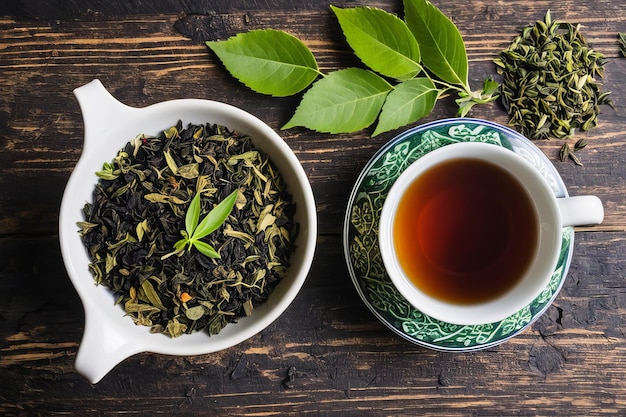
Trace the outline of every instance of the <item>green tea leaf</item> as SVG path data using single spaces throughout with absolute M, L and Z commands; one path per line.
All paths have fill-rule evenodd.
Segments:
M 155 307 L 146 304 L 142 304 L 130 302 L 125 304 L 124 307 L 125 312 L 130 314 L 131 313 L 143 312 L 144 313 L 157 313 L 161 311 L 161 310 Z
M 193 242 L 194 247 L 201 253 L 205 255 L 206 256 L 213 258 L 221 258 L 220 254 L 210 245 L 205 242 L 196 240 L 198 241 Z
M 111 163 L 105 162 L 103 166 L 101 171 L 97 171 L 96 174 L 99 178 L 106 180 L 114 180 L 118 178 L 121 171 L 115 169 L 115 168 Z
M 415 77 L 422 69 L 420 63 L 420 51 L 417 41 L 405 23 L 396 16 L 381 9 L 366 7 L 358 7 L 346 9 L 336 7 L 331 5 L 331 8 L 337 17 L 347 41 L 358 57 L 368 66 L 375 71 L 385 76 L 401 80 L 405 80 Z
M 620 50 L 623 56 L 626 57 L 626 33 L 618 33 Z
M 166 310 L 162 303 L 158 294 L 148 279 L 145 279 L 141 285 L 141 290 L 152 305 L 160 310 Z
M 175 196 L 166 195 L 158 193 L 150 193 L 145 195 L 144 194 L 144 199 L 153 203 L 171 203 L 179 205 L 187 202 Z
M 174 175 L 177 175 L 178 171 L 178 167 L 174 159 L 170 153 L 169 150 L 167 150 L 163 152 L 168 166 Z M 175 127 L 171 128 L 175 130 Z
M 189 206 L 185 218 L 185 229 L 188 237 L 192 236 L 198 224 L 199 220 L 200 213 L 201 207 L 200 208 L 201 193 L 196 193 Z
M 181 239 L 174 244 L 174 247 L 175 251 L 179 251 L 183 249 L 189 242 L 188 237 L 184 237 L 186 238 Z
M 142 241 L 145 234 L 145 232 L 149 231 L 149 227 L 148 224 L 147 219 L 146 219 L 136 225 L 136 229 L 137 239 L 140 243 Z
M 192 163 L 190 164 L 189 164 L 178 167 L 177 175 L 178 175 L 186 179 L 194 179 L 198 177 L 199 175 L 199 164 L 197 163 Z
M 381 112 L 378 124 L 372 136 L 412 123 L 431 113 L 434 107 L 438 97 L 439 91 L 430 79 L 424 77 L 411 79 L 398 84 L 393 91 L 389 93 Z
M 460 32 L 449 18 L 427 0 L 404 0 L 405 19 L 408 26 L 420 46 L 423 65 L 445 82 L 464 86 L 468 86 L 468 60 L 464 43 Z
M 254 91 L 264 94 L 281 97 L 292 95 L 301 91 L 311 84 L 319 75 L 317 63 L 310 50 L 297 38 L 282 31 L 269 29 L 265 30 L 256 30 L 240 34 L 223 41 L 206 41 L 207 46 L 214 51 L 229 72 L 236 78 Z
M 243 305 L 244 313 L 245 311 L 246 316 L 250 316 L 252 314 L 254 307 L 252 300 L 253 299 L 248 299 Z
M 239 190 L 237 189 L 228 196 L 213 208 L 197 226 L 193 232 L 190 240 L 200 239 L 206 236 L 218 228 L 226 219 L 230 213 L 236 201 Z
M 356 68 L 349 68 L 329 73 L 325 78 L 318 80 L 305 94 L 293 117 L 281 129 L 286 129 L 297 126 L 301 126 L 321 132 L 338 133 L 353 132 L 368 127 L 375 121 L 392 86 L 381 77 L 370 71 Z
M 175 338 L 180 336 L 184 334 L 187 329 L 187 325 L 180 323 L 176 317 L 174 317 L 168 321 L 167 325 L 163 333 L 171 337 L 171 338 Z
M 199 319 L 204 315 L 206 311 L 204 307 L 205 306 L 200 305 L 189 308 L 185 312 L 185 314 L 187 318 L 193 321 L 195 321 Z

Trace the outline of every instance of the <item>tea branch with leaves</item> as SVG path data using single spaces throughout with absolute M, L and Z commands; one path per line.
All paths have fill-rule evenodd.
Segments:
M 206 43 L 233 76 L 256 92 L 278 97 L 295 95 L 310 87 L 304 94 L 293 116 L 282 128 L 287 129 L 298 126 L 325 133 L 349 133 L 369 127 L 378 120 L 373 136 L 413 123 L 430 114 L 439 98 L 451 91 L 457 93 L 458 116 L 465 116 L 474 105 L 488 103 L 496 99 L 499 85 L 492 79 L 485 80 L 481 90 L 473 91 L 468 83 L 468 58 L 461 34 L 452 21 L 427 0 L 404 0 L 404 20 L 382 9 L 367 7 L 342 8 L 331 6 L 350 47 L 367 68 L 346 68 L 324 74 L 320 70 L 311 50 L 299 39 L 282 31 L 270 29 L 249 31 L 222 41 L 210 41 Z

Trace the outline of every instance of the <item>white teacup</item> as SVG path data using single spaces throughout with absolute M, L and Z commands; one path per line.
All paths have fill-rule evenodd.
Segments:
M 383 206 L 379 228 L 379 244 L 384 265 L 394 285 L 410 304 L 423 313 L 447 323 L 469 325 L 492 323 L 509 317 L 531 302 L 547 287 L 559 257 L 563 227 L 601 223 L 604 216 L 601 200 L 594 196 L 556 198 L 545 178 L 536 168 L 514 152 L 497 145 L 474 142 L 463 142 L 442 147 L 422 157 L 406 169 L 392 186 Z M 509 177 L 515 184 L 502 183 L 502 191 L 494 186 Z M 481 181 L 477 173 L 484 169 L 489 181 Z M 420 191 L 419 198 L 411 195 L 419 188 L 427 191 Z M 473 191 L 472 180 L 482 185 Z M 482 295 L 490 293 L 495 288 L 500 288 L 483 300 Z M 437 290 L 436 286 L 449 280 L 448 284 Z M 519 193 L 510 192 L 519 186 Z

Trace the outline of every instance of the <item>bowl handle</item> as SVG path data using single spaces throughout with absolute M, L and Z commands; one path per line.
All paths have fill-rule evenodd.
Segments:
M 85 131 L 83 152 L 85 153 L 91 145 L 109 129 L 113 126 L 117 125 L 132 117 L 134 113 L 141 109 L 128 106 L 120 102 L 108 92 L 99 79 L 95 79 L 90 82 L 73 90 L 73 92 L 80 106 L 83 118 Z
M 75 368 L 80 374 L 84 376 L 93 384 L 98 382 L 110 371 L 117 365 L 125 359 L 144 350 L 131 342 L 112 327 L 110 325 L 107 320 L 99 320 L 85 308 L 85 327 L 83 337 L 79 347 L 75 362 Z

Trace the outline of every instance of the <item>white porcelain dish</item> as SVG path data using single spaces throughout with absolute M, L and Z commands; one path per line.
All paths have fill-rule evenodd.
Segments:
M 90 381 L 96 383 L 121 361 L 135 353 L 148 352 L 176 355 L 189 355 L 206 354 L 231 347 L 257 334 L 281 315 L 296 297 L 308 274 L 314 253 L 317 235 L 317 220 L 314 198 L 308 178 L 294 153 L 279 135 L 259 119 L 242 110 L 220 102 L 195 99 L 172 100 L 141 108 L 135 108 L 124 105 L 111 96 L 98 79 L 73 90 L 82 110 L 85 127 L 84 147 L 80 158 L 67 183 L 61 205 L 59 231 L 62 254 L 68 274 L 82 301 L 85 312 L 85 330 L 76 359 L 75 368 Z M 154 134 L 175 124 L 179 119 L 186 123 L 215 123 L 250 135 L 256 146 L 266 152 L 286 180 L 288 190 L 293 196 L 296 207 L 296 221 L 300 227 L 294 255 L 288 272 L 264 304 L 256 308 L 251 316 L 240 319 L 237 323 L 227 325 L 218 335 L 210 336 L 203 331 L 173 339 L 161 334 L 151 334 L 148 327 L 135 325 L 132 319 L 124 316 L 123 308 L 114 305 L 111 291 L 102 286 L 96 286 L 88 268 L 89 258 L 78 232 L 77 222 L 82 220 L 82 206 L 91 199 L 94 187 L 98 179 L 95 174 L 105 161 L 110 161 L 125 144 L 139 133 Z

